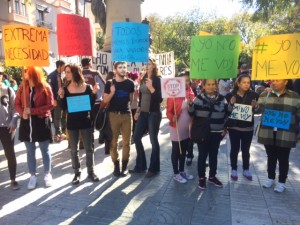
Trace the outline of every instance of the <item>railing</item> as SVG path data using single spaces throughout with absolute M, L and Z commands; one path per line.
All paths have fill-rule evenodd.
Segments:
M 37 25 L 38 27 L 42 27 L 47 28 L 51 30 L 53 29 L 52 24 L 52 23 L 44 21 L 38 20 L 37 21 Z

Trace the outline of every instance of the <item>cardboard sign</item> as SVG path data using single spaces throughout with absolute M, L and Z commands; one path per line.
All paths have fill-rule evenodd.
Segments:
M 112 26 L 112 62 L 118 61 L 133 62 L 148 62 L 149 46 L 149 25 L 147 24 L 128 22 L 115 22 Z
M 288 130 L 290 126 L 292 115 L 292 113 L 291 112 L 281 111 L 275 110 L 265 109 L 262 118 L 262 125 L 276 128 L 280 128 L 286 130 Z
M 239 120 L 251 122 L 252 120 L 252 114 L 253 116 L 252 110 L 252 106 L 250 105 L 239 104 L 235 104 L 234 103 L 233 108 L 231 115 L 230 114 L 229 118 Z
M 224 35 L 220 36 L 193 36 L 192 39 L 190 55 L 190 77 L 193 79 L 208 79 L 227 78 L 231 78 L 236 77 L 238 65 L 238 61 L 240 48 L 240 39 L 241 39 L 239 35 Z
M 252 80 L 262 80 L 285 79 L 293 79 L 300 78 L 300 34 L 285 34 L 283 35 L 275 35 L 258 38 L 255 46 L 253 51 L 252 72 Z
M 90 111 L 91 109 L 90 96 L 88 95 L 81 95 L 79 96 L 67 97 L 67 102 L 68 112 L 71 113 L 77 112 Z
M 156 54 L 153 56 L 155 57 L 158 68 L 158 73 L 163 77 L 175 77 L 175 67 L 174 52 L 168 52 L 164 53 Z
M 185 78 L 183 77 L 178 77 L 176 78 L 162 78 L 161 81 L 161 86 L 162 98 L 169 98 L 184 97 L 186 96 L 185 85 Z
M 37 66 L 41 67 L 45 66 L 49 66 L 49 44 L 48 29 L 44 28 L 36 27 L 25 25 L 3 25 L 2 28 L 3 36 L 2 36 L 4 48 L 5 56 L 5 62 L 6 66 Z
M 153 57 L 156 59 L 159 73 L 162 77 L 174 77 L 175 75 L 175 67 L 174 52 L 165 52 L 167 53 L 153 54 Z M 96 55 L 98 56 L 92 58 L 92 65 L 94 69 L 99 71 L 103 76 L 107 75 L 109 71 L 113 71 L 113 67 L 112 54 L 110 53 L 98 51 Z M 145 65 L 147 64 L 145 63 L 133 62 L 127 62 L 127 71 L 130 72 L 136 72 L 140 73 L 146 69 Z
M 59 55 L 66 56 L 72 56 L 76 55 L 81 56 L 93 56 L 93 47 L 92 40 L 93 40 L 92 36 L 93 32 L 88 18 L 84 18 L 76 15 L 64 14 L 57 14 L 57 35 L 58 49 Z

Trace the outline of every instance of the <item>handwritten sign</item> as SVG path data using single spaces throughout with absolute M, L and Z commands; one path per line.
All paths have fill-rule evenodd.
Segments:
M 72 56 L 76 55 L 83 56 L 92 56 L 93 54 L 92 36 L 93 32 L 88 18 L 84 18 L 76 15 L 64 14 L 57 14 L 57 35 L 58 49 L 59 55 L 68 56 Z
M 175 67 L 174 52 L 165 52 L 167 53 L 153 54 L 153 57 L 156 59 L 159 73 L 162 77 L 174 77 L 175 75 Z M 94 56 L 92 59 L 92 64 L 93 68 L 97 70 L 103 75 L 107 75 L 109 71 L 113 71 L 113 67 L 112 54 L 110 53 L 98 51 L 95 58 Z M 140 73 L 146 69 L 146 63 L 132 62 L 127 62 L 127 71 L 130 72 L 136 72 Z
M 184 97 L 186 96 L 185 85 L 185 78 L 183 77 L 178 77 L 174 78 L 162 78 L 161 80 L 161 84 L 162 98 L 167 98 L 180 97 Z
M 300 34 L 285 34 L 283 35 L 276 35 L 268 36 L 257 39 L 256 44 L 253 51 L 252 70 L 252 80 L 261 80 L 284 79 L 293 79 L 300 78 Z
M 191 78 L 196 79 L 208 79 L 225 78 L 229 78 L 236 77 L 238 65 L 239 52 L 240 48 L 240 35 L 223 35 L 221 36 L 193 36 L 192 38 L 190 56 L 190 72 Z
M 275 110 L 265 109 L 263 114 L 262 121 L 262 125 L 276 128 L 280 128 L 286 130 L 288 130 L 290 126 L 292 114 L 291 112 L 281 111 Z
M 36 27 L 25 25 L 2 25 L 3 38 L 2 36 L 4 46 L 5 56 L 5 62 L 6 66 L 49 66 L 49 44 L 48 29 L 44 28 Z
M 158 73 L 163 77 L 175 77 L 175 67 L 174 52 L 167 52 L 165 53 L 155 54 L 154 58 L 155 57 L 158 68 Z
M 81 95 L 79 96 L 67 97 L 67 103 L 68 111 L 69 113 L 80 112 L 87 111 L 91 110 L 90 96 L 88 95 Z
M 149 25 L 145 24 L 129 22 L 114 22 L 112 29 L 112 62 L 118 61 L 133 62 L 148 62 L 149 46 Z
M 251 122 L 252 120 L 252 115 L 253 115 L 252 111 L 252 107 L 251 105 L 239 104 L 235 104 L 234 103 L 233 108 L 231 115 L 230 114 L 229 118 L 239 120 Z

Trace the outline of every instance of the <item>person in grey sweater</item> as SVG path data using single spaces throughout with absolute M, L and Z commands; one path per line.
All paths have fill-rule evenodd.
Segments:
M 16 183 L 16 171 L 17 165 L 14 147 L 14 142 L 15 130 L 17 126 L 18 115 L 16 112 L 14 107 L 15 93 L 11 88 L 6 86 L 2 81 L 3 77 L 2 73 L 0 73 L 0 140 L 4 149 L 5 155 L 7 159 L 8 163 L 8 168 L 10 176 L 11 184 L 11 188 L 15 190 L 19 189 L 18 181 Z

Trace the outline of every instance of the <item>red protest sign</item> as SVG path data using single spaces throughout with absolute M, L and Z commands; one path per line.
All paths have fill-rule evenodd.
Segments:
M 92 34 L 93 34 L 89 19 L 81 17 L 76 15 L 64 14 L 57 14 L 57 35 L 58 49 L 59 55 L 66 56 L 71 56 L 75 55 L 84 56 L 92 56 L 93 51 L 92 46 Z

